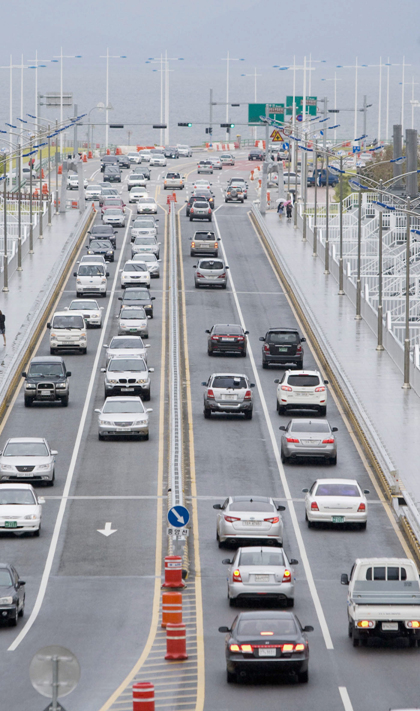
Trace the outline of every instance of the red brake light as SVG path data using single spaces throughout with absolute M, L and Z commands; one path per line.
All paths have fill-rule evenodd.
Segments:
M 202 278 L 203 278 L 203 276 L 200 272 L 196 272 L 196 276 Z
M 235 522 L 236 521 L 240 521 L 241 519 L 237 517 L 228 516 L 224 516 L 225 521 L 231 523 Z
M 219 274 L 218 278 L 224 278 L 226 277 L 226 273 L 224 273 L 220 275 Z
M 214 248 L 217 249 L 218 249 L 218 244 L 216 241 L 214 244 Z
M 290 582 L 291 580 L 291 571 L 290 571 L 287 569 L 285 569 L 282 582 L 285 583 Z
M 266 343 L 263 348 L 264 352 L 269 352 L 270 349 L 268 345 Z
M 251 391 L 249 390 L 247 390 L 244 397 L 245 400 L 251 400 L 252 394 L 251 396 Z
M 238 337 L 237 335 L 237 339 L 238 341 L 242 341 L 244 340 L 244 336 L 239 335 Z
M 273 636 L 274 633 L 271 631 L 262 631 L 261 633 L 260 631 L 260 636 Z
M 366 505 L 364 503 L 360 503 L 360 504 L 358 508 L 358 512 L 361 512 L 366 511 Z
M 321 442 L 324 444 L 333 444 L 335 440 L 333 439 L 335 438 L 328 438 L 330 439 L 326 439 Z
M 218 340 L 219 338 L 220 337 L 216 335 L 212 335 L 214 336 L 211 336 L 211 340 Z
M 264 522 L 268 522 L 272 524 L 275 524 L 279 522 L 279 518 L 278 516 L 274 516 L 276 517 L 266 518 L 265 517 Z
M 214 399 L 215 395 L 214 397 L 214 391 L 212 389 L 208 389 L 207 393 L 207 397 L 210 399 Z
M 315 511 L 319 511 L 319 509 L 318 505 L 316 501 L 315 501 L 311 503 L 311 510 Z
M 286 440 L 287 442 L 292 443 L 299 443 L 299 439 L 296 439 L 291 437 L 287 437 Z
M 325 390 L 325 386 L 320 386 L 316 388 L 315 387 L 315 392 L 324 392 Z
M 282 385 L 281 388 L 281 390 L 286 391 L 292 391 L 292 387 L 291 387 L 287 385 Z
M 236 569 L 233 573 L 233 581 L 236 582 L 242 582 L 241 574 L 239 569 Z
M 294 648 L 294 645 L 292 644 L 284 644 L 282 647 L 282 652 L 284 653 L 293 652 Z
M 191 243 L 191 247 L 194 248 L 195 246 L 195 242 L 194 241 Z
M 230 647 L 230 651 L 233 652 L 239 652 L 240 650 L 240 649 L 239 645 L 235 644 L 231 644 Z
M 209 208 L 208 211 L 209 215 L 211 212 L 211 208 Z
M 190 209 L 190 213 L 193 212 L 194 212 L 194 210 L 192 206 Z
M 416 628 L 416 629 L 420 628 L 420 621 L 416 620 L 406 621 L 406 627 L 409 628 Z
M 300 345 L 298 345 L 296 349 L 296 353 L 299 353 L 299 355 L 302 351 L 302 346 Z
M 241 652 L 244 653 L 252 653 L 253 651 L 253 646 L 248 644 L 243 644 L 245 645 L 241 645 Z
M 301 643 L 297 644 L 296 643 L 294 651 L 296 652 L 300 652 L 305 650 L 305 644 Z

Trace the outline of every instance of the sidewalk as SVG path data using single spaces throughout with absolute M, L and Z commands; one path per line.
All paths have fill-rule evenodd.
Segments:
M 414 390 L 402 390 L 403 375 L 386 351 L 376 352 L 376 338 L 365 321 L 355 321 L 355 307 L 346 296 L 338 296 L 338 285 L 332 275 L 326 276 L 320 259 L 312 256 L 312 242 L 303 242 L 301 230 L 294 229 L 292 221 L 280 220 L 275 212 L 268 212 L 265 221 L 295 281 L 299 283 L 299 287 L 340 366 L 343 374 L 347 377 L 375 428 L 383 447 L 392 461 L 403 484 L 420 510 L 420 478 L 418 460 L 420 449 L 419 443 L 420 421 L 420 399 Z

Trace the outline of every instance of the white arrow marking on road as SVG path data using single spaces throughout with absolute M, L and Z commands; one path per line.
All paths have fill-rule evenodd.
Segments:
M 184 517 L 179 514 L 178 513 L 174 507 L 172 510 L 172 512 L 180 523 L 184 524 Z
M 107 537 L 111 535 L 118 530 L 116 529 L 112 529 L 112 523 L 110 522 L 106 522 L 105 525 L 104 529 L 97 529 L 98 532 Z

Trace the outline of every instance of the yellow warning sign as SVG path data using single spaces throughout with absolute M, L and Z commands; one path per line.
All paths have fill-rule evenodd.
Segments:
M 273 142 L 283 142 L 284 140 L 279 130 L 278 129 L 274 129 L 270 137 Z

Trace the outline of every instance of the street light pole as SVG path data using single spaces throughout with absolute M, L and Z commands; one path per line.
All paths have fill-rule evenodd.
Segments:
M 339 252 L 339 288 L 338 295 L 345 295 L 344 288 L 343 249 L 343 159 L 344 158 L 340 157 L 340 196 L 339 219 Z
M 7 233 L 7 161 L 6 154 L 4 154 L 4 172 L 3 195 L 4 219 L 4 238 L 3 261 L 3 292 L 9 292 L 8 283 L 8 256 Z M 10 172 L 12 164 L 10 159 Z
M 379 212 L 378 261 L 378 321 L 377 344 L 376 351 L 384 351 L 383 340 L 383 265 L 383 218 L 382 209 Z M 379 202 L 382 202 L 382 179 L 378 182 L 380 183 L 379 192 Z
M 17 145 L 18 153 L 16 159 L 18 162 L 18 241 L 17 264 L 17 271 L 22 271 L 22 246 L 21 223 L 21 147 L 19 143 Z
M 402 389 L 411 389 L 410 380 L 410 331 L 409 327 L 410 323 L 409 317 L 410 301 L 410 256 L 411 250 L 410 231 L 411 227 L 410 204 L 410 196 L 407 199 L 407 218 L 406 241 L 406 283 L 405 287 L 406 291 L 405 298 L 405 328 L 404 351 L 404 381 Z
M 43 239 L 43 215 L 42 210 L 43 206 L 42 183 L 42 147 L 39 150 L 39 214 L 38 212 L 39 218 L 39 239 Z
M 304 149 L 303 154 L 304 169 L 302 177 L 301 175 L 301 180 L 304 179 L 305 183 L 303 187 L 303 220 L 302 241 L 307 241 L 307 218 L 306 214 L 307 204 L 307 187 L 306 183 L 307 179 L 307 153 Z M 280 182 L 280 169 L 278 172 L 278 179 Z
M 313 257 L 317 257 L 317 193 L 318 173 L 317 158 L 318 160 L 317 147 L 316 141 L 314 141 L 314 214 L 313 237 Z
M 57 150 L 57 138 L 55 138 L 55 180 L 56 194 L 56 198 L 55 202 L 56 202 L 55 214 L 58 215 L 59 213 L 59 202 L 58 179 L 58 170 L 59 158 Z M 55 130 L 57 133 L 58 127 L 58 121 L 56 118 L 55 126 Z
M 50 147 L 51 149 L 50 142 L 50 126 L 48 123 L 48 226 L 51 226 L 51 158 Z
M 229 84 L 230 62 L 233 61 L 244 61 L 244 58 L 234 58 L 230 57 L 230 54 L 228 50 L 226 58 L 222 58 L 222 61 L 227 61 L 226 86 L 226 123 L 229 123 Z M 226 133 L 226 141 L 228 141 L 230 137 L 230 130 L 231 129 L 227 128 Z
M 33 179 L 33 165 L 31 161 L 30 164 L 30 173 L 29 184 L 30 188 L 29 203 L 29 254 L 34 254 L 33 243 L 33 187 L 32 183 Z M 30 141 L 29 153 L 31 154 L 32 150 L 32 137 Z M 34 159 L 30 158 L 30 161 Z
M 329 176 L 328 172 L 329 160 L 329 155 L 327 151 L 326 156 L 326 220 L 326 232 L 325 251 L 324 274 L 328 276 L 330 272 L 329 267 Z
M 357 255 L 357 271 L 356 294 L 356 314 L 355 319 L 360 321 L 362 317 L 361 314 L 361 223 L 362 201 L 362 195 L 361 188 L 359 188 L 358 197 L 358 232 Z

